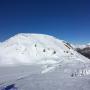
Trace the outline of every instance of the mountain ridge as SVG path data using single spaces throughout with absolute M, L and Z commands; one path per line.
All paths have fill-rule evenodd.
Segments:
M 28 64 L 31 63 L 35 63 L 41 62 L 39 61 L 40 59 L 42 64 L 51 63 L 49 64 L 53 63 L 51 64 L 57 63 L 61 58 L 62 57 L 69 57 L 77 55 L 78 57 L 78 53 L 70 46 L 70 44 L 62 40 L 60 40 L 54 37 L 49 35 L 39 34 L 30 34 L 20 33 L 22 34 L 18 34 L 13 37 L 12 37 L 4 42 L 0 45 L 0 49 L 2 52 L 0 54 L 2 63 L 3 63 L 3 59 L 7 58 L 7 64 L 9 63 L 9 64 L 20 63 L 20 62 L 24 64 L 24 63 Z M 82 60 L 80 61 L 89 61 L 87 60 Z M 10 61 L 10 63 L 8 62 Z
M 1 75 L 0 79 L 2 83 L 4 78 L 6 88 L 14 83 L 18 84 L 18 81 L 21 85 L 23 81 L 24 82 L 26 83 L 23 85 L 27 85 L 27 82 L 29 78 L 29 83 L 31 82 L 32 84 L 31 77 L 34 76 L 33 79 L 38 79 L 39 81 L 43 81 L 42 79 L 40 80 L 41 76 L 43 77 L 46 76 L 46 79 L 44 77 L 44 80 L 48 80 L 47 78 L 49 77 L 49 80 L 52 75 L 54 79 L 53 81 L 56 81 L 57 84 L 61 82 L 62 81 L 59 80 L 64 80 L 68 81 L 70 78 L 73 80 L 78 78 L 83 77 L 90 75 L 90 59 L 87 58 L 83 56 L 79 53 L 67 42 L 63 40 L 58 39 L 52 36 L 40 34 L 18 34 L 2 43 L 1 42 L 0 49 L 0 66 L 2 74 L 1 72 L 0 75 Z M 59 77 L 62 79 L 58 79 L 60 82 L 59 81 L 58 83 L 56 78 L 60 78 Z M 8 79 L 12 81 L 6 83 L 7 80 L 8 82 Z M 65 80 L 65 76 L 67 78 L 68 76 L 68 80 L 66 78 Z M 29 87 L 31 88 L 30 84 Z M 64 82 L 63 82 L 64 84 L 66 83 Z M 44 86 L 46 84 L 45 82 Z M 66 90 L 68 88 L 64 89 Z M 40 75 L 39 77 L 37 76 Z M 76 77 L 74 78 L 71 77 Z M 52 86 L 52 81 L 51 83 Z M 48 76 L 50 75 L 50 77 Z M 61 78 L 63 77 L 63 79 Z M 34 81 L 36 80 L 32 80 Z M 33 85 L 35 85 L 34 83 Z M 53 85 L 55 85 L 54 83 Z M 23 90 L 25 90 L 24 88 Z M 3 75 L 5 76 L 2 76 Z
M 82 45 L 78 45 L 73 48 L 77 49 L 75 50 L 86 57 L 90 59 L 90 43 L 87 44 L 85 45 L 86 44 Z

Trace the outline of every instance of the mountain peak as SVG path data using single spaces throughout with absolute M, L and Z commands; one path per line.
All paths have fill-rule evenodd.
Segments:
M 15 38 L 19 38 L 23 37 L 27 38 L 34 37 L 43 38 L 47 37 L 51 38 L 49 37 L 54 38 L 56 37 L 54 37 L 46 34 L 42 34 L 30 33 L 19 33 L 14 36 L 12 37 Z
M 52 36 L 43 34 L 39 34 L 21 33 L 19 34 L 18 34 L 14 36 L 2 43 L 2 45 L 0 45 L 0 51 L 3 51 L 0 54 L 1 57 L 0 58 L 1 59 L 0 63 L 7 64 L 55 64 L 63 61 L 67 62 L 71 62 L 75 60 L 75 61 L 78 60 L 83 62 L 87 62 L 89 60 L 84 57 L 80 55 L 72 48 L 70 44 L 62 40 L 60 40 Z M 78 57 L 79 59 L 76 58 Z

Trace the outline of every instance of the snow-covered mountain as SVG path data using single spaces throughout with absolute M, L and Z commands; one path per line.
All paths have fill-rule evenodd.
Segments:
M 89 82 L 90 82 L 88 79 L 90 75 L 90 60 L 80 54 L 68 43 L 66 41 L 60 40 L 52 36 L 41 34 L 32 34 L 20 33 L 22 34 L 18 34 L 5 41 L 0 44 L 0 86 L 0 90 L 51 90 L 75 90 L 89 90 L 90 88 Z
M 65 65 L 69 65 L 70 67 L 73 66 L 75 68 L 79 67 L 77 65 L 81 66 L 78 68 L 85 67 L 85 64 L 90 63 L 90 60 L 86 58 L 80 54 L 76 52 L 70 44 L 62 40 L 60 40 L 52 36 L 41 34 L 30 34 L 20 33 L 22 34 L 18 34 L 5 41 L 2 44 L 1 42 L 0 49 L 0 66 L 9 66 L 26 65 L 42 65 L 44 69 L 42 72 L 43 73 L 53 70 L 55 68 L 60 65 L 65 66 Z
M 83 49 L 87 47 L 90 47 L 90 43 L 86 43 L 88 44 L 79 44 L 73 45 L 72 43 L 73 48 L 76 48 L 74 49 L 78 48 Z
M 62 40 L 60 40 L 52 36 L 40 34 L 30 34 L 20 33 L 22 34 L 18 34 L 3 42 L 0 46 L 0 61 L 1 65 L 5 64 L 9 65 L 24 64 L 53 64 L 64 61 L 67 62 L 72 62 L 76 60 L 78 61 L 85 62 L 89 62 L 87 61 L 89 60 L 84 57 L 78 54 L 70 45 L 70 44 Z
M 77 45 L 73 47 L 80 53 L 90 59 L 90 43 L 87 44 L 85 45 L 86 44 L 82 45 Z

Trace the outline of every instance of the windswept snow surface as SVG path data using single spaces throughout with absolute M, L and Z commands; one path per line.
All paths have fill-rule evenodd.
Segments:
M 18 34 L 5 41 L 1 43 L 0 44 L 0 86 L 0 90 L 51 90 L 90 90 L 89 81 L 90 83 L 90 75 L 89 77 L 90 71 L 90 60 L 86 58 L 80 54 L 76 52 L 72 46 L 68 43 L 62 40 L 60 40 L 52 36 L 40 34 L 32 34 L 20 33 L 22 34 Z

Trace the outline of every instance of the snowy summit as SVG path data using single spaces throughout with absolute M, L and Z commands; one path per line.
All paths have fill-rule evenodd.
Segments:
M 51 90 L 49 89 L 54 90 L 83 90 L 89 90 L 90 88 L 89 81 L 86 79 L 85 79 L 89 74 L 90 76 L 90 60 L 80 54 L 68 43 L 66 41 L 60 40 L 52 36 L 41 34 L 32 34 L 20 33 L 22 34 L 18 34 L 5 41 L 0 44 L 0 86 L 0 90 L 31 90 Z
M 70 44 L 62 40 L 60 40 L 52 36 L 41 34 L 30 34 L 20 33 L 22 34 L 18 34 L 13 37 L 12 37 L 4 42 L 0 45 L 0 51 L 3 51 L 1 52 L 0 53 L 0 61 L 1 65 L 5 65 L 3 64 L 10 65 L 27 64 L 55 64 L 62 61 L 69 62 L 75 61 L 88 62 L 88 61 L 89 60 L 84 57 L 80 55 L 72 48 Z M 78 56 L 78 60 L 77 58 Z M 73 57 L 73 61 L 72 59 Z

